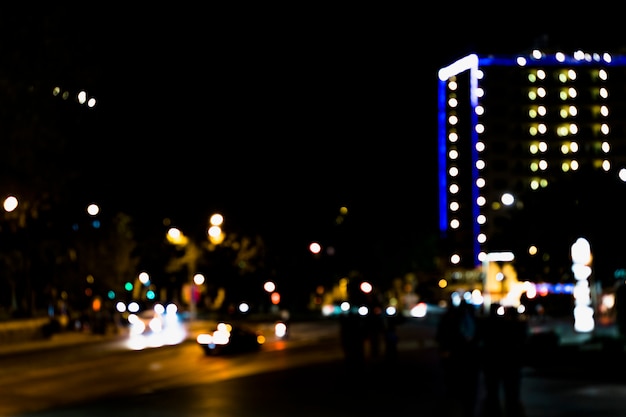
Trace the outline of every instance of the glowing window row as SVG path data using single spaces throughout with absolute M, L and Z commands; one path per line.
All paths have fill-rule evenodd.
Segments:
M 575 171 L 579 168 L 579 162 L 576 160 L 565 160 L 560 163 L 560 168 L 562 172 Z M 530 171 L 535 172 L 542 171 L 546 171 L 549 167 L 549 163 L 545 160 L 540 160 L 536 161 L 532 161 L 529 166 Z M 598 159 L 593 161 L 594 167 L 602 169 L 606 171 L 610 170 L 611 164 L 609 160 L 605 159 Z
M 559 116 L 564 119 L 576 117 L 578 114 L 578 108 L 572 104 L 568 106 L 563 106 L 559 108 Z M 534 119 L 541 117 L 545 117 L 547 114 L 547 110 L 546 106 L 542 105 L 537 105 L 529 107 L 528 114 L 529 118 Z M 592 106 L 592 115 L 595 117 L 609 117 L 609 111 L 608 106 L 604 105 Z M 480 107 L 480 113 L 476 112 L 479 116 L 484 114 L 484 108 Z
M 572 69 L 563 69 L 558 72 L 557 77 L 561 83 L 565 83 L 571 81 L 575 81 L 578 77 L 576 70 Z M 547 75 L 546 70 L 539 68 L 529 71 L 528 76 L 528 80 L 533 84 L 539 81 L 542 81 L 546 79 Z M 591 74 L 594 80 L 604 81 L 608 81 L 608 73 L 605 69 L 601 68 L 599 69 L 593 69 L 589 71 Z
M 546 98 L 548 93 L 545 87 L 534 87 L 529 89 L 527 93 L 527 97 L 532 101 Z M 558 94 L 559 98 L 563 101 L 574 99 L 578 97 L 578 90 L 573 87 L 569 87 L 565 88 L 558 89 Z M 608 90 L 604 87 L 598 87 L 600 88 L 591 89 L 592 97 L 603 99 L 608 98 Z M 483 97 L 482 93 L 479 97 Z
M 568 124 L 564 124 L 558 125 L 555 129 L 556 136 L 564 137 L 578 134 L 579 130 L 578 125 L 574 123 L 570 123 Z M 544 123 L 533 123 L 528 128 L 528 132 L 530 136 L 545 135 L 548 133 L 548 126 Z M 593 131 L 606 136 L 610 133 L 610 127 L 606 122 L 601 124 L 594 124 L 591 126 Z M 484 126 L 480 125 L 477 125 L 476 131 L 480 133 L 484 132 Z
M 544 141 L 540 141 L 531 143 L 529 147 L 529 152 L 534 155 L 540 153 L 544 153 L 548 151 L 549 147 L 548 143 Z M 561 143 L 560 148 L 560 152 L 564 155 L 572 153 L 577 153 L 579 149 L 578 143 L 573 141 Z M 610 153 L 611 147 L 608 141 L 604 141 L 594 146 L 599 148 L 598 150 L 606 154 Z

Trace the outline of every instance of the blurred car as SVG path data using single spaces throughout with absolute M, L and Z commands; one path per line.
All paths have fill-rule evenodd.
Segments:
M 177 309 L 176 305 L 171 303 L 165 306 L 157 302 L 153 307 L 140 311 L 137 306 L 128 315 L 127 319 L 131 335 L 137 335 L 158 334 L 164 332 L 169 327 L 178 326 L 180 321 L 177 314 Z
M 198 344 L 208 356 L 256 351 L 260 349 L 265 342 L 265 338 L 263 334 L 255 330 L 240 324 L 236 325 L 223 322 L 219 322 L 213 332 L 199 334 L 196 339 Z

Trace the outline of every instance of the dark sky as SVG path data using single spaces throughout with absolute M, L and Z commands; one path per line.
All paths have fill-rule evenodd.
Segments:
M 251 225 L 267 219 L 264 229 L 293 230 L 295 224 L 314 226 L 331 220 L 339 204 L 346 204 L 366 223 L 384 215 L 389 233 L 414 234 L 436 230 L 436 107 L 437 69 L 470 52 L 515 54 L 549 40 L 551 44 L 568 46 L 573 35 L 582 47 L 603 46 L 614 49 L 622 44 L 609 30 L 593 36 L 592 31 L 601 14 L 581 13 L 571 25 L 559 25 L 543 12 L 538 25 L 511 20 L 511 14 L 487 21 L 475 10 L 415 10 L 411 8 L 294 8 L 223 10 L 169 6 L 163 9 L 135 11 L 56 12 L 47 17 L 3 16 L 3 46 L 21 59 L 7 64 L 22 76 L 64 83 L 69 88 L 85 88 L 100 100 L 91 124 L 99 174 L 92 181 L 118 204 L 158 216 L 164 213 L 180 220 L 219 208 L 242 224 Z
M 161 21 L 142 25 L 143 31 L 124 45 L 110 80 L 121 83 L 105 92 L 117 106 L 106 110 L 125 121 L 123 144 L 137 146 L 122 158 L 135 160 L 131 181 L 160 199 L 165 188 L 194 205 L 214 204 L 235 210 L 238 216 L 271 216 L 279 221 L 331 221 L 340 204 L 347 204 L 362 216 L 415 216 L 424 212 L 434 217 L 434 110 L 435 72 L 421 70 L 414 51 L 422 41 L 415 27 L 393 27 L 391 22 L 344 20 L 336 16 L 318 20 L 305 15 L 289 19 L 276 17 L 262 22 L 247 19 L 187 26 L 177 22 L 165 27 Z M 136 87 L 138 99 L 147 98 L 148 108 L 129 100 L 120 104 L 120 95 Z M 169 171 L 165 165 L 171 159 L 175 169 Z

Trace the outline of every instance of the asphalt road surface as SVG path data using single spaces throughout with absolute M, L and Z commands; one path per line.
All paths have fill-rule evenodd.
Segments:
M 158 417 L 213 416 L 219 417 L 344 416 L 445 416 L 446 402 L 437 350 L 432 340 L 432 323 L 410 320 L 398 328 L 400 345 L 397 359 L 390 361 L 383 357 L 371 358 L 358 370 L 346 367 L 337 336 L 337 327 L 334 323 L 294 324 L 290 340 L 272 342 L 261 351 L 227 357 L 205 357 L 199 347 L 188 341 L 178 345 L 133 352 L 90 346 L 56 352 L 6 356 L 0 359 L 0 415 L 15 417 L 87 417 L 112 416 L 121 417 L 142 415 Z M 626 369 L 623 352 L 605 351 L 590 345 L 582 349 L 578 348 L 560 352 L 537 368 L 525 367 L 522 383 L 524 408 L 528 417 L 624 416 L 626 408 Z

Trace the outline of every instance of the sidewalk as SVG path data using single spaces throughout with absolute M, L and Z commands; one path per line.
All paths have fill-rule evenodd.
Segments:
M 616 325 L 612 323 L 606 324 L 596 323 L 594 330 L 590 332 L 577 332 L 574 328 L 573 322 L 567 319 L 548 319 L 539 321 L 531 321 L 530 326 L 531 334 L 543 333 L 552 331 L 558 336 L 560 345 L 578 345 L 590 342 L 594 339 L 611 338 L 619 339 L 620 335 Z
M 34 340 L 5 343 L 0 343 L 0 355 L 5 355 L 30 352 L 82 344 L 99 343 L 107 341 L 128 339 L 129 333 L 128 327 L 118 327 L 115 331 L 110 330 L 103 334 L 94 333 L 87 331 L 77 331 L 67 330 L 56 333 L 48 338 L 39 338 Z M 201 332 L 213 329 L 215 326 L 215 321 L 207 320 L 195 320 L 190 322 L 186 321 L 182 322 L 186 336 L 186 340 L 195 340 L 196 336 Z
M 51 337 L 34 340 L 15 342 L 0 344 L 0 355 L 5 355 L 19 353 L 23 353 L 49 349 L 61 348 L 61 347 L 81 344 L 98 343 L 103 341 L 126 337 L 127 333 L 122 329 L 118 334 L 111 333 L 103 335 L 80 331 L 69 331 L 69 330 L 53 334 Z

